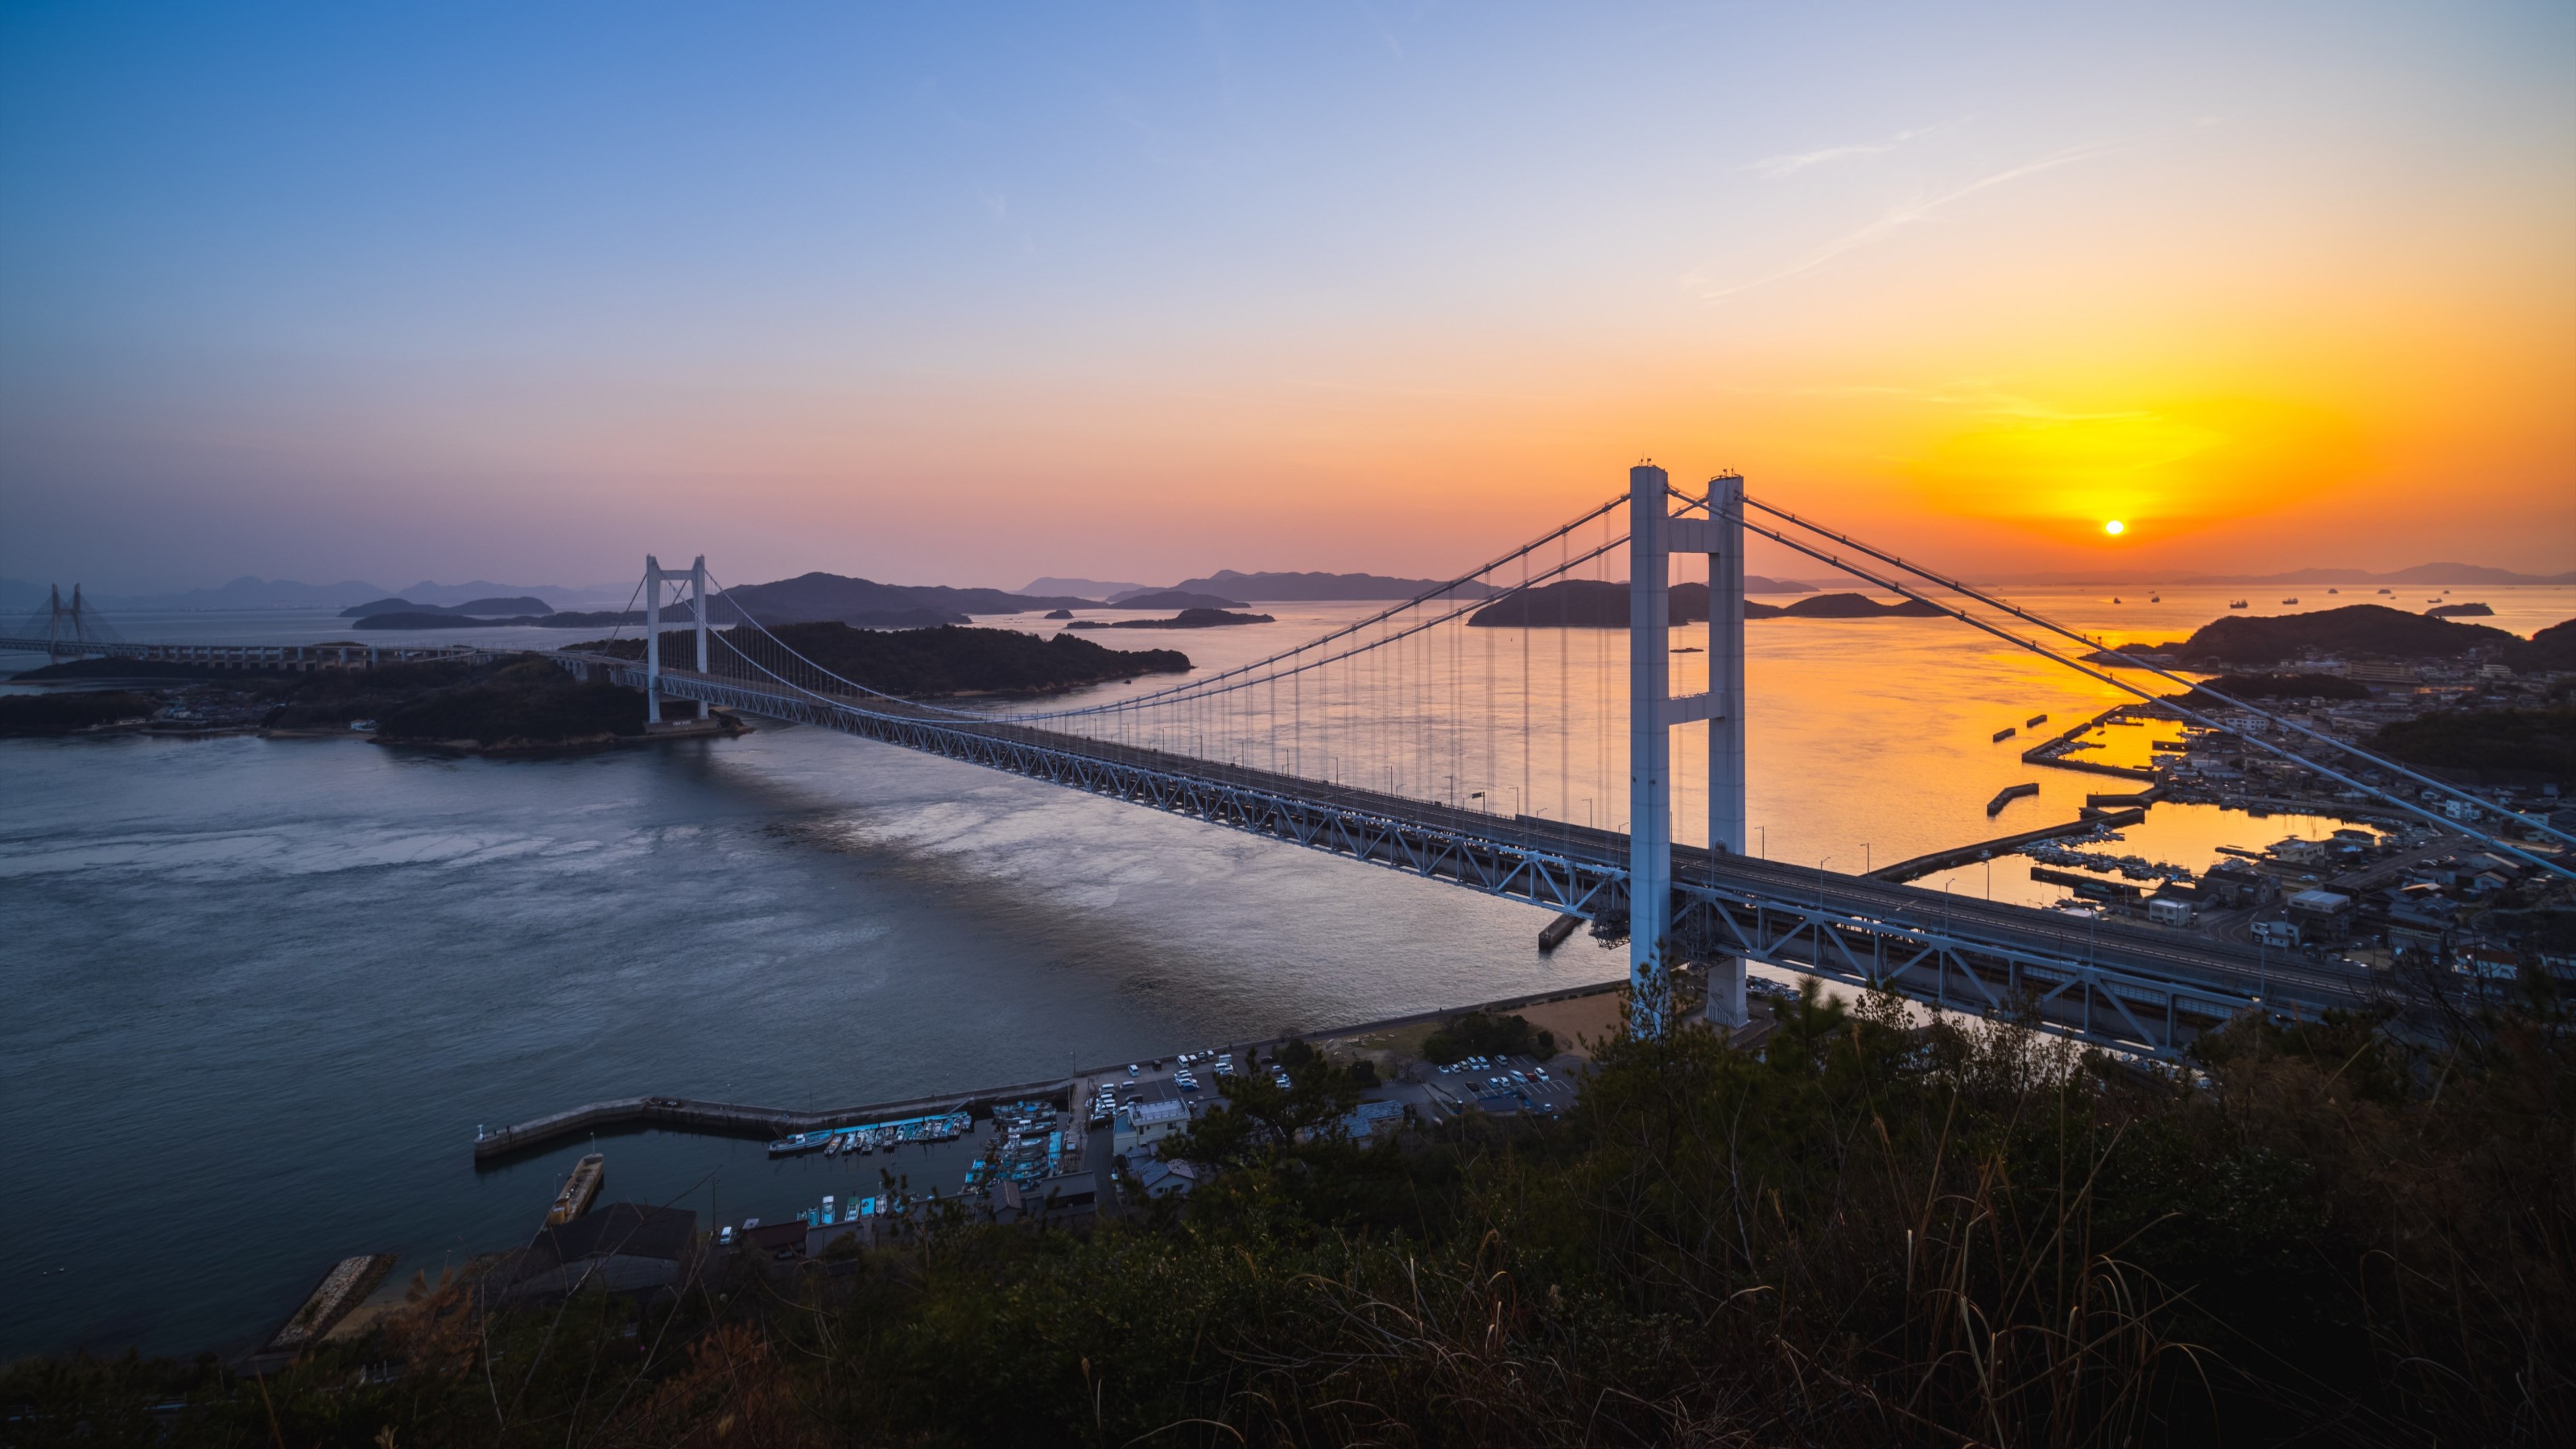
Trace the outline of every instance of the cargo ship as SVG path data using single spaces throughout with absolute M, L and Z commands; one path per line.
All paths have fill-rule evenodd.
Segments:
M 561 1226 L 571 1223 L 584 1213 L 598 1193 L 604 1178 L 604 1155 L 593 1152 L 580 1159 L 555 1200 L 546 1218 L 547 1226 Z

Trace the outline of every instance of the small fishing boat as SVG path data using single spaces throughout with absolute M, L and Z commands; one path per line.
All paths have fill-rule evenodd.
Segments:
M 550 1208 L 546 1220 L 547 1226 L 561 1226 L 572 1222 L 583 1214 L 596 1196 L 604 1179 L 604 1154 L 592 1153 L 580 1159 Z
M 2284 598 L 2281 602 L 2285 605 L 2295 605 L 2299 603 L 2299 599 L 2295 596 Z
M 2249 601 L 2242 599 L 2229 601 L 2228 608 L 2232 610 L 2241 610 L 2249 607 Z

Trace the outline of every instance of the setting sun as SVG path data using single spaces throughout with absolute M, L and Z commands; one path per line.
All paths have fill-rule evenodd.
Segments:
M 2116 536 L 2124 534 L 2126 526 L 2124 522 L 2117 519 L 2105 521 L 2103 528 L 2104 532 L 2109 535 Z

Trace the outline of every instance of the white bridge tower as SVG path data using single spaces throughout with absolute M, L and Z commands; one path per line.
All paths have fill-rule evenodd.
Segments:
M 1630 470 L 1630 969 L 1637 1030 L 1658 1035 L 1670 1025 L 1672 892 L 1670 730 L 1703 719 L 1709 723 L 1709 837 L 1713 852 L 1740 853 L 1745 837 L 1743 479 L 1731 471 L 1711 479 L 1705 500 L 1684 500 L 1683 514 L 1700 511 L 1701 517 L 1676 516 L 1667 472 L 1647 462 Z M 1710 567 L 1709 689 L 1680 699 L 1670 695 L 1670 558 L 1675 553 L 1707 555 Z M 1708 1016 L 1712 1022 L 1730 1028 L 1746 1021 L 1743 960 L 1732 957 L 1708 961 Z

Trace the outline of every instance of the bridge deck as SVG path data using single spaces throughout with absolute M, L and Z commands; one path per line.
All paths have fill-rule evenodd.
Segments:
M 1675 938 L 1696 959 L 1738 955 L 1855 984 L 1883 983 L 1927 1003 L 1979 1011 L 2022 1009 L 2046 1027 L 2106 1046 L 2159 1056 L 2176 1054 L 2194 1035 L 2249 1009 L 2306 1014 L 2365 1005 L 2376 993 L 2367 972 L 2240 947 L 2184 932 L 1954 897 L 1916 887 L 1675 846 Z M 824 727 L 1030 776 L 1589 917 L 1625 918 L 1628 839 L 1622 833 L 1488 813 L 1004 722 L 984 723 L 879 699 L 810 696 L 769 682 L 664 669 L 664 694 Z M 644 669 L 633 660 L 561 653 L 562 662 L 641 686 Z

